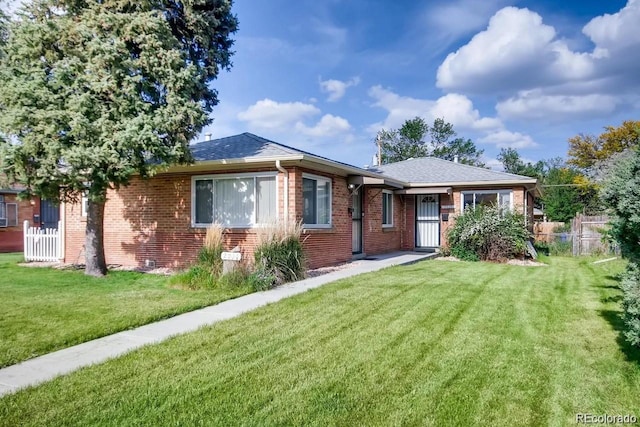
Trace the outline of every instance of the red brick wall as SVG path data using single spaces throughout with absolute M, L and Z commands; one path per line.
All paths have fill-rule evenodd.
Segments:
M 118 264 L 130 266 L 144 266 L 146 260 L 154 260 L 157 266 L 177 267 L 186 265 L 194 260 L 202 244 L 207 229 L 191 227 L 191 174 L 162 174 L 148 180 L 133 179 L 130 185 L 117 191 L 109 191 L 105 212 L 104 227 L 105 253 L 108 264 Z M 84 263 L 84 240 L 86 224 L 86 218 L 82 217 L 80 204 L 67 204 L 65 214 L 66 237 L 65 242 L 65 263 Z M 244 253 L 245 257 L 251 258 L 256 238 L 255 232 L 248 229 L 234 229 L 225 229 L 225 245 L 228 250 L 239 245 Z M 282 179 L 278 176 L 278 184 L 282 192 Z M 283 204 L 278 207 L 283 210 Z
M 402 250 L 413 250 L 415 247 L 415 195 L 404 195 L 400 197 L 403 201 L 403 210 L 404 216 L 403 221 Z
M 16 194 L 7 194 L 0 193 L 4 195 L 4 199 L 5 203 L 17 203 L 18 207 L 18 218 L 17 225 L 12 227 L 0 227 L 0 252 L 18 252 L 23 251 L 23 224 L 26 219 L 30 224 L 38 226 L 39 223 L 33 224 L 33 218 L 34 214 L 39 214 L 39 199 L 25 200 L 18 200 Z
M 399 195 L 393 196 L 393 227 L 382 227 L 382 197 L 383 191 L 379 188 L 370 188 L 364 187 L 363 204 L 364 213 L 363 222 L 363 243 L 364 253 L 368 255 L 378 254 L 400 250 L 404 223 L 404 204 Z
M 290 174 L 290 187 L 291 193 L 290 206 L 295 222 L 303 219 L 302 186 L 303 173 L 307 173 L 332 179 L 332 227 L 325 229 L 304 229 L 303 244 L 309 269 L 345 262 L 352 259 L 351 235 L 352 225 L 349 210 L 351 206 L 351 198 L 346 178 L 296 167 Z
M 191 227 L 191 174 L 162 174 L 148 180 L 133 179 L 129 186 L 116 191 L 109 191 L 105 213 L 105 252 L 107 263 L 143 267 L 146 259 L 154 260 L 157 266 L 177 267 L 186 265 L 194 260 L 207 230 Z M 328 229 L 307 229 L 303 236 L 305 252 L 310 269 L 351 260 L 351 219 L 348 213 L 350 199 L 345 178 L 296 168 L 289 168 L 289 202 L 290 220 L 302 220 L 302 173 L 306 172 L 332 179 L 332 227 Z M 84 240 L 86 221 L 81 215 L 80 204 L 67 204 L 65 208 L 66 220 L 65 263 L 84 263 Z M 256 242 L 256 232 L 250 229 L 225 229 L 225 239 L 227 250 L 239 245 L 246 259 L 251 259 Z M 280 217 L 284 219 L 284 197 L 279 197 L 278 204 Z M 283 194 L 284 176 L 281 172 L 278 177 L 279 194 Z

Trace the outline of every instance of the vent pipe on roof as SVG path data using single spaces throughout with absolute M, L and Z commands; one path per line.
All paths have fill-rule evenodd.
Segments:
M 212 136 L 212 134 L 210 133 L 206 133 L 205 136 L 205 141 L 207 141 L 211 140 Z
M 460 156 L 456 155 L 454 157 L 454 163 L 459 163 L 459 157 Z

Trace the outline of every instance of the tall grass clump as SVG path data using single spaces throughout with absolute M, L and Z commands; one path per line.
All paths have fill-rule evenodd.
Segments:
M 270 223 L 258 229 L 257 236 L 257 246 L 254 253 L 255 271 L 250 280 L 256 290 L 263 290 L 274 286 L 304 278 L 305 272 L 305 261 L 301 237 L 303 229 L 301 222 L 290 222 L 286 224 L 279 221 Z
M 447 237 L 451 254 L 459 258 L 472 261 L 483 260 L 502 261 L 516 257 L 523 254 L 530 235 L 525 225 L 524 215 L 494 206 L 478 206 L 474 208 L 467 208 L 463 214 L 457 217 L 453 226 L 448 232 Z
M 223 228 L 220 224 L 214 223 L 207 228 L 206 234 L 203 242 L 203 246 L 200 250 L 197 257 L 196 263 L 183 273 L 174 276 L 172 283 L 186 286 L 191 289 L 210 289 L 216 286 L 221 278 L 223 261 L 221 259 L 221 254 L 224 249 Z

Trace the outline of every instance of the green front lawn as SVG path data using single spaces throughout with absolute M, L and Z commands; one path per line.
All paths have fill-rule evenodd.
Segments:
M 21 260 L 21 255 L 0 253 L 0 368 L 42 354 L 212 304 L 247 293 L 250 289 L 238 287 L 223 287 L 209 291 L 194 291 L 168 287 L 168 277 L 134 272 L 112 272 L 105 278 L 93 278 L 85 276 L 82 271 L 63 271 L 47 268 L 21 267 L 15 264 Z
M 11 425 L 434 425 L 512 426 L 517 425 L 574 425 L 576 413 L 640 415 L 640 353 L 619 341 L 619 291 L 613 276 L 623 269 L 622 261 L 593 265 L 585 259 L 555 258 L 549 267 L 525 267 L 490 264 L 429 261 L 351 278 L 288 299 L 236 318 L 67 376 L 0 400 L 0 424 Z

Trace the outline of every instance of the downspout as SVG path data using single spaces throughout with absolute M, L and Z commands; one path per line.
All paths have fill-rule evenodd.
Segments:
M 524 213 L 525 223 L 525 227 L 528 227 L 528 211 L 527 207 L 528 195 L 528 190 L 525 186 L 524 191 Z
M 279 172 L 283 173 L 284 177 L 283 189 L 284 195 L 284 220 L 285 228 L 288 224 L 289 212 L 289 173 L 286 169 L 281 166 L 280 160 L 276 160 L 275 166 Z

